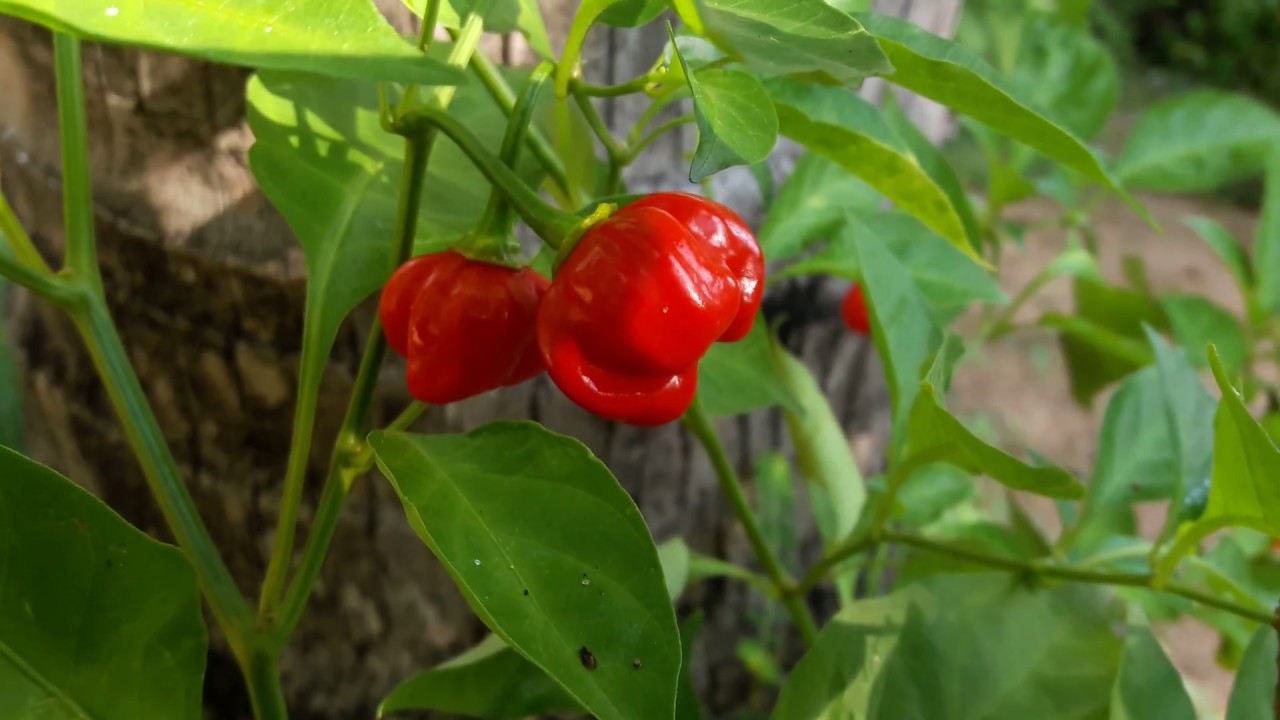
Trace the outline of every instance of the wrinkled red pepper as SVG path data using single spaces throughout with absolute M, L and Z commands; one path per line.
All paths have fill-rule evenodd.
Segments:
M 389 347 L 406 358 L 409 391 L 418 401 L 437 404 L 454 402 L 503 386 L 515 385 L 539 374 L 544 368 L 534 337 L 538 306 L 550 283 L 527 267 L 519 270 L 470 259 L 453 250 L 414 258 L 399 268 L 385 287 L 380 302 L 380 316 Z
M 690 406 L 696 392 L 697 363 L 714 342 L 738 340 L 749 331 L 758 308 L 763 284 L 763 262 L 757 243 L 743 221 L 725 207 L 696 196 L 662 192 L 643 198 L 587 231 L 560 267 L 538 315 L 538 343 L 552 379 L 573 402 L 602 417 L 641 426 L 656 426 L 675 420 Z

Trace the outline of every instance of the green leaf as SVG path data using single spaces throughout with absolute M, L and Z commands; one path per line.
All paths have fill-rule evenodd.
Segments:
M 1247 294 L 1253 286 L 1252 272 L 1249 259 L 1244 249 L 1226 228 L 1210 218 L 1196 216 L 1187 218 L 1183 221 L 1197 233 L 1214 252 L 1232 275 L 1243 294 Z
M 778 368 L 798 405 L 797 409 L 784 408 L 784 415 L 800 469 L 806 480 L 814 516 L 820 532 L 827 546 L 832 546 L 847 537 L 855 526 L 866 501 L 866 488 L 843 426 L 836 417 L 820 385 L 802 361 L 780 347 L 775 347 L 775 357 Z
M 916 469 L 900 489 L 897 498 L 903 512 L 894 519 L 909 527 L 924 527 L 936 521 L 948 510 L 973 498 L 976 493 L 976 485 L 970 475 L 954 465 L 935 463 Z
M 1222 396 L 1215 420 L 1214 457 L 1209 501 L 1201 523 L 1222 521 L 1251 527 L 1280 538 L 1280 451 L 1253 417 L 1238 393 L 1231 385 L 1216 348 L 1210 346 L 1209 362 Z
M 1248 350 L 1248 346 L 1243 327 L 1234 315 L 1201 295 L 1181 294 L 1169 294 L 1161 297 L 1160 304 L 1168 318 L 1174 336 L 1179 344 L 1187 348 L 1190 358 L 1202 358 L 1203 349 L 1211 342 L 1218 347 L 1226 367 L 1237 372 L 1244 363 Z M 1202 369 L 1207 365 L 1202 360 L 1194 365 Z
M 831 79 L 841 84 L 854 85 L 869 76 L 889 72 L 892 67 L 873 37 L 852 17 L 819 0 L 791 0 L 784 4 L 772 0 L 703 0 L 699 8 L 705 35 L 728 54 L 758 72 L 770 75 L 808 74 Z
M 870 32 L 875 36 L 895 67 L 895 71 L 887 80 L 950 107 L 1036 150 L 1091 179 L 1118 191 L 1117 185 L 1087 146 L 1067 130 L 1033 110 L 1029 102 L 1016 97 L 985 62 L 960 46 L 931 34 L 905 21 L 889 17 L 869 14 L 858 16 Z
M 429 710 L 502 720 L 515 720 L 533 715 L 582 712 L 582 707 L 541 669 L 515 651 L 498 636 L 490 634 L 478 644 L 460 655 L 401 683 L 379 706 L 378 717 L 401 710 Z M 679 537 L 658 545 L 657 550 L 669 598 L 673 601 L 681 594 L 690 577 L 691 551 Z
M 848 214 L 860 215 L 877 211 L 884 203 L 883 196 L 840 165 L 818 154 L 804 152 L 782 186 L 758 234 L 759 243 L 766 258 L 772 261 L 786 260 L 799 254 L 815 240 L 829 237 L 842 227 Z
M 1109 691 L 1120 661 L 1121 647 L 1106 618 L 1082 590 L 1070 586 L 1036 592 L 1020 588 L 1004 575 L 935 576 L 886 597 L 859 601 L 842 610 L 822 631 L 816 644 L 788 675 L 772 720 L 830 720 L 855 717 L 861 720 L 973 720 L 977 718 L 1035 718 L 1039 720 L 1070 720 L 1105 717 Z
M 1159 579 L 1170 576 L 1181 559 L 1194 550 L 1200 541 L 1215 531 L 1232 526 L 1246 527 L 1280 538 L 1280 450 L 1253 416 L 1228 379 L 1216 349 L 1209 346 L 1209 363 L 1222 394 L 1214 420 L 1213 462 L 1208 501 L 1203 512 L 1194 523 L 1184 524 L 1179 528 L 1172 548 L 1159 561 L 1156 570 Z
M 1115 167 L 1115 173 L 1129 188 L 1173 192 L 1206 192 L 1255 174 L 1261 170 L 1269 148 L 1280 136 L 1280 115 L 1266 106 L 1243 95 L 1216 91 L 1200 91 L 1166 100 L 1148 109 L 1137 122 Z
M 763 86 L 755 76 L 739 71 L 715 69 L 704 69 L 688 76 L 693 94 L 695 111 L 699 132 L 699 139 L 690 171 L 690 182 L 696 182 L 730 167 L 754 164 L 767 158 L 776 143 L 779 123 L 776 112 Z
M 103 503 L 56 472 L 0 446 L 0 600 L 0 717 L 15 718 L 134 720 L 141 718 L 199 719 L 207 640 L 194 572 L 177 549 L 154 540 L 128 524 Z
M 1058 467 L 1029 465 L 986 443 L 975 435 L 938 403 L 934 387 L 929 382 L 924 382 L 912 408 L 906 427 L 907 437 L 905 456 L 908 462 L 948 462 L 974 474 L 984 474 L 1008 487 L 1054 498 L 1079 498 L 1084 496 L 1084 487 L 1070 473 Z
M 563 686 L 589 712 L 601 718 L 672 718 L 680 660 L 679 639 L 658 556 L 645 523 L 633 501 L 601 463 L 578 441 L 554 434 L 530 422 L 498 422 L 463 435 L 420 436 L 390 432 L 373 432 L 369 439 L 380 469 L 398 492 L 412 527 L 442 562 L 474 610 L 495 633 Z
M 881 238 L 864 225 L 851 224 L 864 292 L 872 328 L 872 337 L 884 367 L 891 400 L 895 428 L 903 428 L 920 386 L 921 375 L 934 357 L 942 341 L 942 334 L 932 319 L 925 298 L 905 267 L 889 250 Z M 900 448 L 905 439 L 900 432 L 895 432 L 895 448 Z
M 600 15 L 597 22 L 614 27 L 628 28 L 641 26 L 647 24 L 658 17 L 671 4 L 664 0 L 622 0 L 613 4 Z M 554 60 L 554 55 L 549 57 Z
M 736 343 L 715 343 L 698 365 L 698 397 L 709 414 L 718 417 L 740 415 L 765 407 L 783 406 L 794 412 L 804 412 L 787 385 L 785 377 L 776 363 L 769 330 L 765 318 L 761 314 L 746 337 Z
M 1075 276 L 1074 289 L 1076 316 L 1048 313 L 1040 321 L 1041 325 L 1057 329 L 1069 374 L 1073 399 L 1086 406 L 1101 389 L 1152 362 L 1152 353 L 1146 342 L 1143 327 L 1144 323 L 1161 330 L 1168 328 L 1168 320 L 1158 302 L 1143 292 L 1108 285 L 1099 279 L 1086 274 Z
M 856 232 L 859 227 L 878 236 L 902 265 L 906 267 L 928 305 L 934 322 L 941 327 L 947 325 L 975 303 L 1005 304 L 1007 299 L 993 276 L 966 258 L 956 247 L 927 229 L 916 219 L 900 212 L 889 211 L 875 213 L 859 218 L 860 225 L 843 227 L 827 247 L 775 274 L 774 279 L 805 275 L 831 275 L 857 282 L 862 274 L 858 261 Z
M 488 13 L 484 17 L 484 30 L 489 33 L 505 34 L 517 31 L 522 33 L 532 49 L 545 59 L 554 59 L 556 55 L 551 46 L 545 25 L 545 21 L 537 0 L 492 0 Z M 472 0 L 449 0 L 440 3 L 437 26 L 460 30 L 462 26 L 462 18 L 474 11 L 476 2 Z M 422 17 L 428 0 L 404 0 L 405 4 L 418 16 Z
M 218 62 L 263 69 L 305 71 L 340 77 L 425 84 L 456 85 L 466 80 L 462 71 L 422 57 L 415 47 L 399 36 L 368 0 L 313 0 L 284 6 L 271 0 L 54 0 L 0 0 L 0 14 L 12 15 L 90 40 L 191 55 Z
M 1040 19 L 1027 23 L 1012 82 L 1029 100 L 1078 137 L 1088 140 L 1097 136 L 1103 129 L 1119 99 L 1119 79 L 1116 66 L 1109 50 L 1084 27 L 1074 27 Z
M 894 93 L 887 92 L 882 103 L 883 116 L 892 130 L 904 141 L 923 169 L 945 193 L 955 209 L 962 223 L 971 247 L 979 251 L 982 247 L 982 236 L 980 226 L 964 186 L 955 170 L 935 145 L 923 133 L 900 107 Z
M 5 319 L 5 304 L 8 282 L 4 278 L 0 278 L 0 446 L 22 451 L 24 442 L 23 386 L 21 372 L 15 357 L 16 348 L 8 335 Z M 5 239 L 0 235 L 0 243 Z
M 1256 231 L 1254 249 L 1254 266 L 1257 270 L 1257 295 L 1264 314 L 1280 315 L 1280 133 L 1267 156 L 1266 171 L 1266 191 L 1260 220 Z
M 1113 690 L 1110 720 L 1197 720 L 1196 711 L 1178 672 L 1148 627 L 1131 627 L 1126 637 L 1124 654 Z
M 511 649 L 497 635 L 489 635 L 480 643 L 457 657 L 413 677 L 397 686 L 379 705 L 378 717 L 404 710 L 431 710 L 499 720 L 515 720 L 533 715 L 561 712 L 581 712 L 581 706 L 538 667 Z
M 1164 418 L 1172 464 L 1174 487 L 1164 529 L 1159 537 L 1162 544 L 1177 528 L 1188 494 L 1210 478 L 1212 467 L 1213 424 L 1217 403 L 1202 383 L 1198 374 L 1190 363 L 1187 352 L 1172 349 L 1152 331 L 1148 330 L 1148 339 L 1154 350 Z
M 265 195 L 287 220 L 302 246 L 308 273 L 304 349 L 309 358 L 326 356 L 340 324 L 349 311 L 384 284 L 391 271 L 397 201 L 403 173 L 404 139 L 381 130 L 375 84 L 298 74 L 260 73 L 251 80 L 247 91 L 249 124 L 257 139 L 249 155 L 252 170 Z M 482 214 L 488 198 L 488 184 L 454 145 L 440 140 L 431 157 L 425 182 L 423 211 L 418 218 L 416 254 L 444 250 L 473 227 Z M 501 141 L 506 119 L 481 87 L 461 87 L 450 104 L 450 111 L 495 148 Z M 526 153 L 523 174 L 528 178 L 539 177 Z
M 778 119 L 769 96 L 757 78 L 745 72 L 715 68 L 705 68 L 695 72 L 685 62 L 672 29 L 668 26 L 671 45 L 692 93 L 699 138 L 690 170 L 690 182 L 698 182 L 727 168 L 761 162 L 767 158 L 777 141 Z
M 1275 689 L 1277 685 L 1277 670 L 1276 659 L 1278 652 L 1276 631 L 1272 628 L 1263 625 L 1257 629 L 1247 647 L 1228 702 L 1225 720 L 1274 720 L 1273 704 Z
M 803 145 L 810 151 L 828 158 L 862 179 L 895 203 L 901 209 L 919 218 L 923 223 L 977 262 L 982 262 L 967 239 L 963 224 L 947 195 L 922 168 L 905 144 L 887 125 L 876 108 L 850 91 L 839 87 L 808 85 L 790 79 L 774 78 L 765 84 L 776 105 L 782 133 Z
M 702 720 L 703 715 L 700 703 L 693 685 L 691 671 L 691 659 L 693 647 L 704 619 L 703 613 L 699 610 L 687 617 L 679 626 L 682 655 L 682 662 L 676 703 L 675 720 Z

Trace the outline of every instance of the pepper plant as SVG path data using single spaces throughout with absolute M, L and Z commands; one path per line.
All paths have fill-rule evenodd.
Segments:
M 66 253 L 54 267 L 0 201 L 0 275 L 68 313 L 82 336 L 177 547 L 150 540 L 69 480 L 7 448 L 0 458 L 0 717 L 199 718 L 207 636 L 203 603 L 241 667 L 256 719 L 288 717 L 277 661 L 306 609 L 347 495 L 356 482 L 390 482 L 408 521 L 492 634 L 466 654 L 407 679 L 381 702 L 380 714 L 426 709 L 495 719 L 554 713 L 645 719 L 705 717 L 689 672 L 701 615 L 675 611 L 685 586 L 712 578 L 750 585 L 764 610 L 738 652 L 762 689 L 739 711 L 774 718 L 1192 718 L 1193 701 L 1149 624 L 1191 613 L 1224 633 L 1222 661 L 1239 670 L 1229 720 L 1271 717 L 1276 681 L 1276 565 L 1267 536 L 1280 537 L 1280 451 L 1248 401 L 1267 397 L 1274 432 L 1277 392 L 1254 363 L 1280 349 L 1280 179 L 1272 183 L 1261 231 L 1250 253 L 1215 226 L 1197 225 L 1237 276 L 1249 313 L 1243 322 L 1194 298 L 1153 298 L 1144 287 L 1112 288 L 1097 275 L 1084 202 L 1115 195 L 1145 215 L 1129 189 L 1197 190 L 1280 163 L 1275 113 L 1236 97 L 1152 109 L 1115 163 L 1090 145 L 1114 103 L 1108 65 L 1079 25 L 1081 2 L 1042 3 L 1012 26 L 1000 3 L 975 3 L 957 43 L 854 3 L 816 0 L 588 0 L 579 5 L 562 52 L 554 52 L 535 2 L 412 2 L 424 21 L 418 38 L 399 38 L 367 1 L 269 4 L 253 0 L 0 0 L 0 11 L 53 29 L 66 223 Z M 242 596 L 205 528 L 112 323 L 96 261 L 81 60 L 83 39 L 174 52 L 255 68 L 247 90 L 254 176 L 301 242 L 309 275 L 294 428 L 271 556 L 256 599 Z M 632 499 L 582 443 L 529 422 L 495 422 L 459 435 L 409 432 L 426 405 L 415 402 L 386 427 L 370 426 L 370 401 L 389 347 L 403 358 L 408 391 L 424 402 L 450 403 L 543 373 L 577 404 L 608 420 L 647 426 L 679 421 L 703 447 L 756 558 L 749 568 L 708 556 L 672 537 L 657 545 Z M 1075 276 L 1078 312 L 1040 321 L 1060 330 L 1080 400 L 1119 380 L 1087 479 L 1034 454 L 1022 459 L 992 444 L 946 408 L 950 379 L 981 344 L 1017 330 L 1013 312 L 1052 277 Z M 800 275 L 832 275 L 856 282 L 841 310 L 852 332 L 870 336 L 884 368 L 894 423 L 886 458 L 856 458 L 814 375 L 778 339 L 759 303 L 766 287 Z M 724 204 L 684 193 L 629 194 L 623 172 L 656 138 L 688 123 L 698 128 L 690 181 L 748 165 L 771 203 L 758 233 Z M 317 506 L 301 543 L 297 537 L 322 371 L 344 318 L 380 291 L 380 325 L 370 334 Z M 1010 302 L 994 279 L 1012 230 L 1000 210 L 1041 188 L 1064 201 L 1062 221 L 1083 239 Z M 976 204 L 952 167 L 892 101 L 874 107 L 853 90 L 871 76 L 953 108 L 986 151 L 986 184 Z M 668 21 L 670 41 L 646 74 L 612 87 L 586 83 L 579 58 L 588 34 L 600 26 L 632 27 Z M 756 411 L 782 414 L 794 452 L 762 454 L 754 468 L 736 468 L 717 433 L 722 419 Z M 545 61 L 537 69 L 499 68 L 475 50 L 483 32 L 521 32 Z M 653 103 L 624 138 L 611 134 L 599 112 L 602 98 L 643 95 Z M 792 550 L 798 492 L 822 535 L 822 558 L 800 567 Z M 806 151 L 774 198 L 767 160 L 782 135 Z M 1063 530 L 1052 537 L 1012 498 L 1023 493 L 1054 499 Z M 1163 498 L 1169 515 L 1156 539 L 1138 537 L 1133 502 Z M 584 128 L 604 151 L 552 144 L 549 135 Z M 976 335 L 950 329 L 973 307 L 984 321 Z M 512 232 L 517 219 L 540 241 L 531 258 Z M 663 110 L 683 101 L 693 112 L 662 121 Z M 1225 315 L 1244 338 L 1221 335 Z

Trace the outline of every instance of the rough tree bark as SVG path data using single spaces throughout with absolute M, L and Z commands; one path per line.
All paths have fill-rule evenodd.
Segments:
M 265 567 L 288 443 L 300 336 L 304 277 L 302 256 L 287 227 L 254 186 L 245 157 L 253 138 L 243 123 L 245 70 L 122 48 L 89 46 L 85 53 L 97 229 L 108 297 L 125 343 L 208 524 L 244 591 L 253 593 Z M 297 718 L 363 717 L 395 682 L 472 644 L 484 631 L 406 523 L 394 494 L 375 475 L 356 485 L 312 604 L 284 661 L 283 675 Z M 468 429 L 493 418 L 532 418 L 582 439 L 607 463 L 638 502 L 658 541 L 680 534 L 694 549 L 750 562 L 745 540 L 718 495 L 709 464 L 686 433 L 675 426 L 646 431 L 599 422 L 572 406 L 544 379 L 428 414 L 420 427 L 433 431 Z M 99 382 L 69 322 L 25 293 L 15 293 L 7 320 L 25 366 L 27 429 L 31 454 L 93 490 L 129 520 L 162 538 L 165 532 Z M 22 22 L 0 20 L 0 178 L 23 223 L 52 258 L 62 246 L 56 121 L 48 34 Z M 767 302 L 791 315 L 783 339 L 813 367 L 846 427 L 865 470 L 876 470 L 888 425 L 886 393 L 871 345 L 842 331 L 836 311 L 841 286 L 827 281 L 781 287 Z M 697 589 L 687 601 L 709 615 L 696 654 L 696 681 L 713 708 L 741 703 L 745 677 L 735 658 L 736 637 L 747 627 L 742 612 L 751 601 L 740 587 L 711 582 Z M 311 465 L 311 491 L 316 491 L 372 315 L 366 305 L 345 325 L 324 380 Z M 643 31 L 597 30 L 584 57 L 598 82 L 622 82 L 647 69 L 666 39 L 656 23 Z M 626 176 L 633 189 L 684 188 L 693 130 L 662 139 Z M 746 473 L 760 452 L 787 447 L 779 415 L 762 412 L 722 424 L 733 456 Z M 237 671 L 216 637 L 207 674 L 206 700 L 211 718 L 248 717 Z M 961 0 L 890 0 L 876 6 L 946 35 L 954 28 Z M 730 173 L 716 185 L 720 196 L 758 220 L 758 197 L 745 173 Z M 397 367 L 390 365 L 375 403 L 375 418 L 395 414 L 407 401 Z M 930 103 L 908 100 L 908 110 L 935 139 L 946 131 L 948 118 Z M 556 2 L 547 15 L 554 42 L 563 36 L 576 3 Z M 643 105 L 625 98 L 608 108 L 608 121 L 625 129 Z M 488 45 L 508 63 L 528 59 L 528 50 L 517 37 Z M 774 160 L 780 178 L 789 170 L 796 152 L 785 147 Z M 818 551 L 812 528 L 802 528 L 803 555 Z M 380 3 L 409 29 L 398 2 Z

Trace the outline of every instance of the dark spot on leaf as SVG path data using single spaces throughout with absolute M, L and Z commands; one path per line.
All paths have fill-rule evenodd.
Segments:
M 598 666 L 597 660 L 590 650 L 584 646 L 579 649 L 580 660 L 583 667 L 589 670 L 595 670 Z
M 523 595 L 527 597 L 530 594 L 528 589 L 527 588 L 523 590 Z
M 110 568 L 114 567 L 114 563 L 109 557 L 106 561 L 106 567 Z
M 642 668 L 642 661 L 638 658 L 634 658 L 632 665 L 633 669 L 638 670 Z

